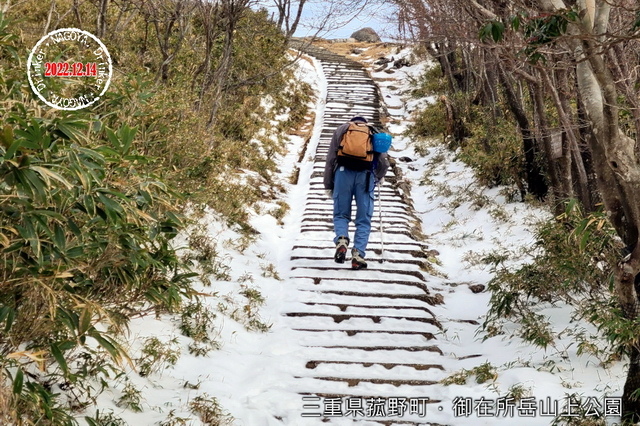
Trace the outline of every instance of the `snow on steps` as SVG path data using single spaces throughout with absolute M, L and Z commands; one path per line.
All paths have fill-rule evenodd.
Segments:
M 327 151 L 334 129 L 355 115 L 364 115 L 372 124 L 379 124 L 384 111 L 378 88 L 361 65 L 346 58 L 312 46 L 300 47 L 321 62 L 328 84 L 325 114 L 299 237 L 292 251 L 291 283 L 296 287 L 289 310 L 284 313 L 291 328 L 297 333 L 303 346 L 309 349 L 308 361 L 304 365 L 294 366 L 294 388 L 299 394 L 324 397 L 427 398 L 432 405 L 439 403 L 439 381 L 446 375 L 441 364 L 443 353 L 438 347 L 437 336 L 442 326 L 429 307 L 442 302 L 442 296 L 431 294 L 424 266 L 430 253 L 416 230 L 419 222 L 412 209 L 395 185 L 396 177 L 391 169 L 382 189 L 384 240 L 384 263 L 380 260 L 381 244 L 378 223 L 378 203 L 376 198 L 373 226 L 367 257 L 368 270 L 352 271 L 349 261 L 342 265 L 333 262 L 332 202 L 323 194 L 322 175 Z M 424 416 L 413 414 L 398 418 L 376 418 L 360 419 L 365 424 L 429 424 Z

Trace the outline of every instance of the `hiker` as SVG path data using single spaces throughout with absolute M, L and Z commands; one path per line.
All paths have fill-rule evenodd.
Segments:
M 359 269 L 366 268 L 367 264 L 364 259 L 371 229 L 371 223 L 374 207 L 374 189 L 376 184 L 381 185 L 389 166 L 388 158 L 386 153 L 382 154 L 373 153 L 370 140 L 370 131 L 365 117 L 355 116 L 348 122 L 341 125 L 334 131 L 327 156 L 324 174 L 324 185 L 328 196 L 332 196 L 334 204 L 333 216 L 336 248 L 334 259 L 336 263 L 344 263 L 349 243 L 348 227 L 351 220 L 351 209 L 352 199 L 355 198 L 356 206 L 354 245 L 352 251 L 352 269 Z M 345 140 L 350 139 L 349 145 L 363 138 L 369 137 L 369 143 L 365 157 L 356 157 L 345 154 L 343 151 Z

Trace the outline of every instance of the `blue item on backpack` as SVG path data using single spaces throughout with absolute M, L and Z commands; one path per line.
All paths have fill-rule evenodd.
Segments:
M 392 143 L 392 138 L 391 134 L 387 133 L 373 133 L 373 151 L 377 153 L 386 153 L 389 149 Z

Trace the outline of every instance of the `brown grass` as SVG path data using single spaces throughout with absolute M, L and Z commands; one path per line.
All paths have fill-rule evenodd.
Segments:
M 303 138 L 307 138 L 310 137 L 313 130 L 316 115 L 315 111 L 310 111 L 310 113 L 305 117 L 305 121 L 302 125 L 297 128 L 293 128 L 287 133 L 290 135 L 299 136 Z
M 5 425 L 14 425 L 18 424 L 14 407 L 14 405 L 12 402 L 12 393 L 10 388 L 4 377 L 0 376 L 0 424 Z
M 300 59 L 305 61 L 312 65 L 313 67 L 313 61 L 311 57 L 303 53 L 290 49 L 288 50 L 289 54 L 290 54 L 295 57 L 295 56 L 299 56 Z
M 373 80 L 376 82 L 382 82 L 397 81 L 397 78 L 392 77 L 382 78 L 378 77 L 374 77 Z
M 399 44 L 386 42 L 375 43 L 357 42 L 332 42 L 325 40 L 314 41 L 313 44 L 327 49 L 332 52 L 342 55 L 359 62 L 363 62 L 385 56 L 393 52 L 395 48 L 400 46 Z M 361 54 L 355 56 L 351 54 L 354 49 L 367 49 Z

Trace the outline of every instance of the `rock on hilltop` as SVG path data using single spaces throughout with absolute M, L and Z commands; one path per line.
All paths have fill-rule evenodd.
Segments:
M 376 31 L 369 27 L 367 27 L 354 32 L 350 37 L 360 42 L 372 42 L 374 43 L 382 41 Z

